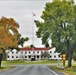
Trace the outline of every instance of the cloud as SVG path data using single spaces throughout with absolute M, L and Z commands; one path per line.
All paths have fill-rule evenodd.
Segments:
M 26 45 L 30 45 L 32 42 L 32 25 L 34 29 L 33 28 L 34 32 L 33 30 L 34 34 L 34 41 L 36 42 L 34 42 L 37 47 L 40 46 L 42 46 L 41 43 L 40 39 L 36 38 L 36 34 L 35 36 L 37 28 L 36 27 L 34 23 L 33 22 L 34 19 L 39 19 L 40 21 L 40 17 L 43 10 L 46 2 L 51 1 L 49 0 L 9 0 L 3 1 L 4 0 L 0 1 L 0 17 L 5 16 L 5 17 L 9 17 L 10 18 L 11 17 L 15 19 L 20 25 L 19 32 L 23 35 L 21 36 L 28 37 L 31 39 L 26 43 L 24 44 Z M 33 13 L 32 13 L 33 11 L 36 15 L 36 17 L 33 17 Z

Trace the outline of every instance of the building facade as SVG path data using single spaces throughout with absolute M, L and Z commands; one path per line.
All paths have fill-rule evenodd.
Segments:
M 61 56 L 60 58 L 59 53 L 55 52 L 55 48 L 20 48 L 20 51 L 15 50 L 15 49 L 11 51 L 12 50 L 6 50 L 7 56 L 8 54 L 7 60 L 11 60 L 9 61 L 14 60 L 37 60 L 35 61 L 40 60 L 44 59 L 44 56 L 41 55 L 46 52 L 46 54 L 47 52 L 49 56 L 48 59 L 52 60 L 61 59 Z

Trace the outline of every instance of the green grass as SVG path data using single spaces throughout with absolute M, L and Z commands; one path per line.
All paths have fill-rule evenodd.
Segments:
M 58 62 L 58 60 L 47 60 L 35 61 L 26 61 L 20 60 L 22 61 L 4 61 L 3 60 L 2 65 L 8 65 L 8 67 L 6 66 L 2 67 L 0 70 L 4 70 L 12 67 L 11 65 L 19 65 L 32 64 L 51 64 L 49 65 L 53 64 L 57 64 Z M 76 75 L 76 64 L 72 64 L 74 65 L 70 68 L 65 67 L 65 69 L 63 69 L 63 70 L 58 68 L 55 66 L 51 66 L 52 68 L 61 72 L 68 73 L 68 75 Z M 61 60 L 60 65 L 62 65 L 62 61 Z M 66 61 L 66 65 L 67 67 L 67 63 Z
M 64 71 L 69 74 L 72 75 L 76 75 L 76 66 L 72 66 L 71 68 L 65 68 Z
M 65 73 L 67 75 L 76 75 L 76 66 L 73 66 L 70 68 L 65 67 L 64 69 L 60 69 L 55 66 L 52 66 L 50 67 L 61 72 Z
M 19 64 L 50 64 L 57 63 L 57 60 L 47 60 L 35 61 L 26 61 L 20 60 L 22 61 L 5 61 L 1 63 L 4 65 L 9 65 L 7 64 L 11 65 L 14 64 L 12 65 Z
M 0 68 L 0 72 L 11 68 L 14 68 L 16 66 L 5 66 Z
M 76 75 L 76 71 L 63 71 L 69 74 L 70 75 Z
M 35 61 L 27 61 L 21 60 L 19 61 L 2 61 L 2 68 L 0 68 L 0 71 L 3 71 L 13 67 L 15 67 L 15 65 L 20 65 L 33 64 L 56 64 L 57 62 L 57 60 L 47 60 Z M 5 66 L 6 65 L 8 66 Z

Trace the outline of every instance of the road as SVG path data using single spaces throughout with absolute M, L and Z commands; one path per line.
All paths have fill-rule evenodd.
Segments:
M 50 69 L 45 65 L 25 65 L 21 66 L 18 66 L 14 68 L 1 72 L 0 71 L 0 75 L 65 75 L 59 72 L 55 71 L 54 71 L 51 69 Z

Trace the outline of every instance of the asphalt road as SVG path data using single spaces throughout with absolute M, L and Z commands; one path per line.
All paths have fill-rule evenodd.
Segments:
M 23 66 L 18 66 L 14 68 L 1 72 L 0 71 L 0 75 L 65 75 L 61 73 L 48 68 L 46 65 L 25 65 Z

